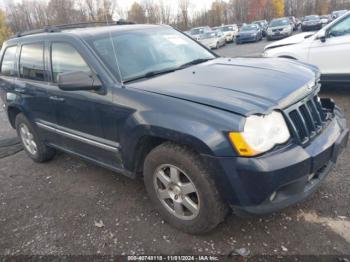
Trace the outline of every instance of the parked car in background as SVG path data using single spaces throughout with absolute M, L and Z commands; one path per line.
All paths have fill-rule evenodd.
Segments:
M 320 16 L 320 17 L 322 25 L 325 25 L 331 22 L 332 20 L 331 15 L 324 15 Z
M 318 32 L 314 33 L 302 33 L 280 41 L 275 42 L 265 47 L 264 57 L 281 57 L 295 59 L 315 65 L 320 69 L 322 74 L 321 79 L 325 82 L 343 82 L 350 83 L 350 68 L 349 64 L 350 58 L 350 11 L 348 14 L 339 18 L 326 26 Z
M 262 31 L 259 25 L 253 24 L 247 24 L 242 26 L 236 38 L 236 43 L 239 44 L 245 43 L 248 42 L 256 42 L 260 41 L 263 37 L 262 35 Z
M 301 26 L 302 31 L 311 31 L 320 30 L 322 27 L 322 22 L 320 16 L 316 15 L 311 15 L 309 16 L 305 16 L 303 19 Z
M 190 30 L 190 34 L 193 39 L 198 40 L 199 40 L 200 36 L 205 33 L 213 31 L 212 30 L 209 26 L 205 26 L 203 27 L 199 27 L 193 28 Z
M 293 26 L 290 20 L 291 19 L 284 17 L 286 18 L 282 18 L 274 19 L 271 21 L 267 30 L 267 39 L 268 41 L 272 40 L 281 39 L 292 35 L 293 31 Z
M 289 16 L 291 17 L 288 17 L 290 21 L 293 28 L 293 32 L 294 31 L 298 30 L 298 23 L 297 19 L 293 16 Z
M 347 10 L 339 10 L 337 11 L 333 11 L 331 15 L 333 20 L 338 18 L 342 16 L 343 15 L 349 11 Z
M 233 42 L 237 35 L 239 30 L 238 31 L 238 26 L 235 24 L 231 24 L 233 25 L 225 25 L 220 27 L 219 30 L 224 34 L 227 43 L 232 42 Z
M 267 32 L 268 24 L 267 20 L 260 20 L 258 21 L 254 21 L 253 24 L 255 24 L 259 25 L 262 31 L 263 37 L 265 37 Z
M 201 35 L 198 41 L 208 48 L 211 49 L 217 49 L 220 47 L 225 45 L 226 43 L 226 38 L 222 32 L 220 31 L 210 31 L 212 32 L 208 32 Z

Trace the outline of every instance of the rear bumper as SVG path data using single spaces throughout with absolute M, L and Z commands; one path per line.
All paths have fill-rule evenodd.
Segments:
M 310 145 L 305 148 L 297 145 L 291 144 L 282 149 L 277 150 L 273 153 L 254 158 L 218 158 L 221 167 L 224 171 L 226 179 L 226 184 L 221 189 L 223 196 L 234 210 L 237 214 L 250 214 L 257 215 L 270 213 L 279 210 L 303 200 L 315 191 L 330 172 L 338 157 L 347 144 L 349 133 L 349 129 L 345 128 L 345 119 L 336 116 L 328 126 Z M 343 128 L 339 134 L 339 125 Z

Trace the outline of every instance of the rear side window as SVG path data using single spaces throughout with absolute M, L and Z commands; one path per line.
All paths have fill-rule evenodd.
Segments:
M 8 47 L 5 51 L 2 62 L 1 67 L 1 74 L 5 76 L 15 76 L 17 75 L 16 64 L 16 52 L 17 46 L 11 46 L 13 47 Z
M 22 46 L 22 48 L 20 58 L 20 77 L 26 79 L 36 80 L 39 81 L 44 81 L 45 79 L 44 62 L 44 47 L 42 43 L 37 43 L 33 44 L 27 44 Z
M 53 81 L 57 82 L 59 73 L 79 71 L 90 72 L 92 71 L 85 61 L 74 47 L 69 44 L 65 43 L 53 43 L 51 49 L 51 54 Z

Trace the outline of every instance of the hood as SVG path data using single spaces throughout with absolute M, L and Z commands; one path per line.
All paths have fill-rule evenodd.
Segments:
M 315 90 L 309 86 L 315 86 L 315 77 L 318 70 L 300 63 L 285 59 L 267 58 L 239 58 L 235 59 L 223 58 L 218 58 L 208 62 L 146 80 L 127 84 L 127 88 L 134 88 L 146 91 L 193 102 L 217 108 L 243 115 L 248 115 L 256 113 L 265 113 L 278 108 L 282 109 L 298 101 Z
M 282 46 L 296 44 L 300 43 L 306 40 L 308 36 L 310 36 L 314 34 L 314 32 L 310 33 L 311 32 L 303 32 L 305 33 L 300 33 L 289 37 L 278 41 L 276 41 L 270 44 L 265 47 L 265 50 L 268 49 Z

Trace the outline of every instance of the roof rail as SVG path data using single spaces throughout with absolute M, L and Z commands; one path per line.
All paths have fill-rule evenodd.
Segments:
M 84 22 L 68 24 L 52 25 L 45 26 L 44 28 L 40 29 L 32 30 L 23 32 L 19 32 L 15 34 L 12 38 L 20 37 L 24 36 L 37 34 L 44 33 L 50 33 L 59 32 L 66 29 L 82 28 L 96 26 L 102 26 L 117 25 L 121 25 L 136 24 L 133 22 L 122 19 L 121 19 L 117 21 L 100 21 Z

